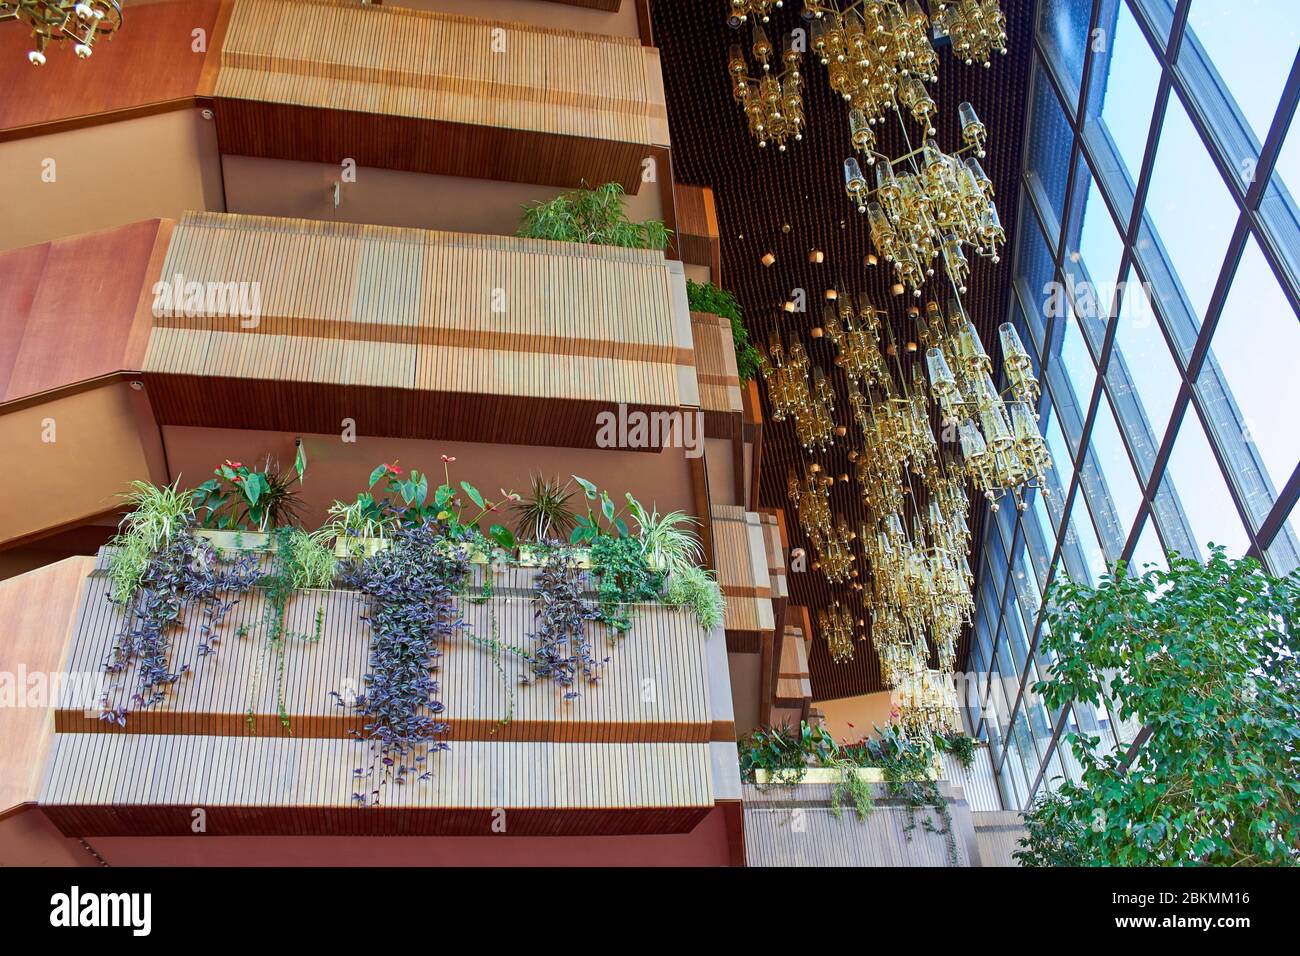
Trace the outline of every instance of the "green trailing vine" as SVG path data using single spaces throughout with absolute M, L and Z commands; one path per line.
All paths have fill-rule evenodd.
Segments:
M 663 587 L 663 575 L 647 565 L 640 542 L 636 538 L 600 536 L 596 539 L 591 549 L 592 569 L 598 577 L 599 610 L 602 620 L 617 633 L 627 632 L 631 627 L 633 610 L 630 605 L 658 600 Z
M 871 784 L 864 780 L 857 772 L 860 768 L 850 760 L 841 760 L 836 765 L 840 772 L 839 778 L 833 786 L 831 796 L 831 810 L 837 820 L 842 819 L 842 807 L 851 803 L 860 821 L 864 821 L 875 808 L 874 797 Z
M 264 639 L 249 687 L 246 720 L 250 731 L 256 728 L 256 701 L 268 660 L 273 660 L 277 713 L 282 727 L 292 735 L 285 697 L 286 645 L 291 638 L 306 643 L 319 643 L 323 636 L 324 608 L 316 609 L 312 634 L 289 633 L 286 626 L 287 604 L 297 590 L 328 587 L 332 584 L 335 566 L 332 554 L 300 529 L 281 527 L 271 533 L 271 569 L 261 582 L 265 590 L 265 606 L 262 622 Z

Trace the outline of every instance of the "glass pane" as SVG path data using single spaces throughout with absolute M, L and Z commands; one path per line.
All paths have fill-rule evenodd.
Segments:
M 1082 474 L 1081 482 L 1092 513 L 1102 531 L 1109 563 L 1119 558 L 1126 543 L 1143 496 L 1108 402 L 1104 397 L 1099 404 L 1092 431 L 1090 459 Z
M 1129 566 L 1138 573 L 1144 573 L 1150 564 L 1161 570 L 1167 570 L 1168 565 L 1163 548 L 1159 540 L 1156 527 L 1154 521 L 1148 518 L 1145 523 L 1129 562 Z
M 1017 254 L 1013 273 L 1025 313 L 1029 321 L 1035 345 L 1041 350 L 1045 327 L 1045 319 L 1054 281 L 1054 251 L 1049 250 L 1040 227 L 1027 199 L 1022 190 L 1017 232 Z
M 1086 584 L 1097 584 L 1107 569 L 1106 558 L 1099 541 L 1090 514 L 1082 497 L 1076 496 L 1071 512 L 1070 520 L 1063 541 L 1063 553 L 1066 560 L 1066 569 L 1072 580 Z
M 1289 0 L 1192 0 L 1188 17 L 1188 28 L 1205 52 L 1228 91 L 1261 143 L 1266 137 L 1300 41 L 1300 4 Z M 1184 37 L 1185 48 L 1191 37 Z
M 1189 407 L 1184 415 L 1171 452 L 1168 468 L 1176 495 L 1186 520 L 1190 524 L 1195 543 L 1205 555 L 1205 544 L 1212 542 L 1224 546 L 1230 558 L 1241 556 L 1249 549 L 1248 539 L 1215 458 L 1194 409 Z
M 1196 316 L 1202 319 L 1220 272 L 1227 244 L 1238 219 L 1238 209 L 1177 96 L 1170 96 L 1146 203 L 1146 212 L 1155 226 L 1156 240 L 1160 242 Z
M 1118 3 L 1110 23 L 1100 23 L 1090 90 L 1085 132 L 1102 177 L 1118 180 L 1116 186 L 1127 184 L 1128 189 L 1115 191 L 1131 193 L 1138 176 L 1148 137 L 1160 74 L 1160 66 L 1126 4 Z
M 1054 409 L 1049 409 L 1044 412 L 1044 421 L 1040 422 L 1053 464 L 1046 475 L 1048 492 L 1046 504 L 1052 515 L 1054 528 L 1059 532 L 1066 493 L 1073 479 L 1073 455 L 1066 445 L 1064 436 Z
M 1088 44 L 1088 30 L 1092 4 L 1075 0 L 1042 0 L 1040 7 L 1039 30 L 1049 62 L 1069 101 L 1077 102 Z
M 1175 0 L 1128 0 L 1145 15 L 1148 24 L 1156 36 L 1158 45 L 1163 48 L 1167 45 L 1169 33 L 1171 28 L 1174 10 Z
M 1244 443 L 1243 458 L 1261 460 L 1271 487 L 1257 496 L 1248 494 L 1253 519 L 1260 524 L 1300 460 L 1300 431 L 1295 422 L 1295 413 L 1300 407 L 1300 324 L 1254 239 L 1247 243 L 1211 343 L 1211 349 L 1197 382 L 1208 414 L 1225 449 L 1232 443 Z M 1238 472 L 1257 469 L 1254 460 L 1239 462 Z M 1239 487 L 1250 491 L 1250 482 L 1240 482 Z M 1215 387 L 1226 381 L 1226 390 Z
M 1071 201 L 1070 224 L 1067 235 L 1062 271 L 1069 280 L 1075 309 L 1095 350 L 1099 353 L 1102 339 L 1110 316 L 1123 247 L 1123 240 L 1100 192 L 1095 186 L 1087 164 L 1082 161 L 1077 168 Z
M 1073 135 L 1048 77 L 1035 62 L 1028 128 L 1027 174 L 1032 194 L 1047 229 L 1049 239 L 1054 243 L 1059 234 L 1068 174 L 1068 159 L 1073 145 Z
M 1286 190 L 1293 206 L 1295 205 L 1295 196 L 1300 193 L 1300 123 L 1293 117 L 1282 146 L 1279 152 L 1274 169 L 1274 181 Z
M 1286 575 L 1300 566 L 1300 530 L 1297 526 L 1296 509 L 1292 508 L 1292 514 L 1267 550 L 1266 555 L 1270 569 L 1276 575 Z
M 1130 270 L 1124 289 L 1114 342 L 1106 374 L 1124 426 L 1146 478 L 1168 424 L 1181 384 L 1181 377 L 1159 326 L 1147 294 L 1135 271 Z
M 1297 207 L 1297 196 L 1300 189 L 1300 123 L 1293 118 L 1291 126 L 1278 157 L 1274 172 L 1267 186 L 1260 208 L 1261 216 L 1293 284 L 1300 283 L 1300 211 Z

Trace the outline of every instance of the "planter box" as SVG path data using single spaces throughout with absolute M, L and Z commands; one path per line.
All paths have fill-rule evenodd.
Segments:
M 799 784 L 837 784 L 841 778 L 840 768 L 830 767 L 809 767 Z M 882 784 L 887 782 L 882 768 L 875 767 L 857 768 L 855 773 L 862 782 Z M 756 769 L 755 774 L 755 782 L 760 785 L 768 785 L 774 783 L 769 772 L 764 769 Z M 927 779 L 936 780 L 942 779 L 941 768 L 935 766 L 927 775 Z M 778 781 L 778 785 L 784 784 Z
M 540 567 L 544 562 L 544 553 L 545 549 L 538 545 L 520 544 L 518 548 L 520 567 Z M 572 552 L 575 566 L 582 568 L 592 568 L 590 549 L 580 548 L 573 548 Z
M 380 538 L 349 538 L 337 538 L 334 548 L 334 555 L 339 558 L 360 557 L 368 557 L 390 548 L 390 540 Z
M 207 539 L 216 548 L 223 551 L 261 551 L 268 550 L 270 546 L 270 534 L 261 532 L 209 529 L 195 529 L 196 536 Z

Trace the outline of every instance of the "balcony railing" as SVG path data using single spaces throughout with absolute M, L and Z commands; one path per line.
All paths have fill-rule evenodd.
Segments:
M 288 640 L 279 666 L 264 633 L 267 596 L 261 585 L 246 593 L 218 626 L 205 632 L 201 609 L 188 608 L 171 637 L 168 668 L 189 667 L 156 705 L 131 707 L 121 727 L 79 699 L 58 701 L 48 768 L 38 802 L 47 816 L 68 835 L 155 835 L 190 832 L 191 807 L 205 807 L 209 834 L 490 834 L 493 809 L 509 813 L 511 834 L 686 833 L 720 802 L 738 796 L 723 635 L 703 632 L 689 612 L 641 605 L 632 631 L 613 644 L 593 625 L 597 657 L 608 657 L 596 685 L 581 685 L 580 696 L 568 701 L 548 683 L 519 687 L 528 665 L 510 654 L 496 656 L 464 636 L 497 634 L 502 644 L 527 647 L 536 624 L 530 569 L 497 571 L 493 597 L 458 600 L 465 628 L 442 648 L 438 677 L 450 750 L 429 756 L 430 779 L 389 786 L 380 807 L 356 807 L 357 767 L 369 759 L 365 720 L 343 705 L 364 686 L 371 655 L 364 597 L 346 589 L 296 591 L 286 604 L 285 632 L 311 634 L 320 619 L 319 641 Z M 108 548 L 86 580 L 65 663 L 69 673 L 99 673 L 126 623 L 121 608 L 109 602 Z M 136 685 L 135 663 L 115 678 L 128 690 Z M 217 651 L 205 656 L 199 647 L 216 636 Z
M 175 227 L 159 279 L 224 292 L 220 302 L 198 314 L 156 314 L 143 369 L 161 423 L 333 433 L 345 417 L 356 421 L 361 432 L 384 436 L 598 448 L 601 411 L 671 412 L 699 404 L 681 265 L 653 252 L 502 237 L 217 214 L 190 214 Z M 255 289 L 261 314 L 241 315 L 224 290 Z

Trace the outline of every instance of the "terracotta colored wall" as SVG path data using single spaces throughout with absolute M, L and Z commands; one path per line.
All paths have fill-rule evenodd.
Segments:
M 0 415 L 0 446 L 6 449 L 6 466 L 0 473 L 0 544 L 95 516 L 118 506 L 117 494 L 125 490 L 131 480 L 159 477 L 152 471 L 148 451 L 141 436 L 153 427 L 150 420 L 140 418 L 140 410 L 127 383 L 118 382 Z M 42 441 L 46 418 L 53 419 L 55 442 Z
M 0 178 L 8 187 L 0 191 L 0 249 L 8 249 L 156 218 L 177 218 L 188 209 L 222 210 L 221 174 L 214 122 L 204 120 L 196 107 L 171 111 L 0 142 Z M 54 160 L 55 181 L 42 180 L 45 159 Z
M 110 39 L 97 41 L 90 59 L 78 60 L 69 45 L 57 44 L 47 50 L 47 62 L 38 69 L 28 63 L 26 54 L 32 47 L 30 32 L 17 22 L 0 23 L 0 118 L 0 130 L 162 103 L 195 95 L 206 54 L 192 50 L 192 30 L 204 28 L 210 41 L 219 0 L 177 0 L 173 2 L 127 7 L 121 29 Z M 113 187 L 110 174 L 101 185 L 106 189 Z
M 817 701 L 815 706 L 824 712 L 826 729 L 838 741 L 852 743 L 872 734 L 873 725 L 883 727 L 890 722 L 890 714 L 893 705 L 890 692 L 878 692 L 870 694 L 833 700 Z
M 674 510 L 696 514 L 688 464 L 679 448 L 657 454 L 605 449 L 574 449 L 358 437 L 356 443 L 344 443 L 336 436 L 305 436 L 309 464 L 307 481 L 300 490 L 305 503 L 304 522 L 313 527 L 321 522 L 326 508 L 336 499 L 350 501 L 365 488 L 372 469 L 381 462 L 400 462 L 400 467 L 430 472 L 431 480 L 442 480 L 442 454 L 457 458 L 452 471 L 453 481 L 467 480 L 489 496 L 500 497 L 500 489 L 524 491 L 532 473 L 565 477 L 576 474 L 598 483 L 621 502 L 624 491 L 629 491 L 646 505 L 656 504 L 661 513 Z M 293 434 L 285 433 L 165 426 L 164 434 L 172 477 L 180 476 L 184 485 L 195 485 L 210 476 L 212 469 L 226 457 L 252 466 L 270 454 L 286 468 L 293 464 Z M 581 490 L 571 504 L 580 508 Z
M 341 166 L 230 155 L 223 157 L 225 192 L 229 212 L 329 220 L 510 236 L 517 231 L 523 207 L 554 198 L 565 190 L 553 187 L 364 167 L 357 169 L 356 182 L 340 183 L 340 206 L 334 208 L 331 189 L 340 176 Z M 626 196 L 627 215 L 635 221 L 663 218 L 663 202 L 658 184 L 644 184 L 637 194 Z
M 18 810 L 7 816 L 0 816 L 0 866 L 61 866 L 65 867 L 100 866 L 98 862 L 76 839 L 64 837 L 36 806 L 30 806 Z

